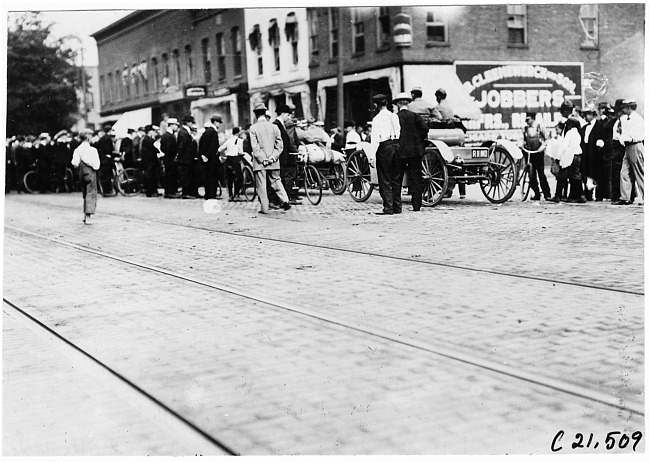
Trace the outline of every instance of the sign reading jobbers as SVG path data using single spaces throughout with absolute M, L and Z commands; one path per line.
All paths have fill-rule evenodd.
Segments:
M 478 120 L 464 122 L 468 128 L 467 141 L 474 142 L 492 140 L 499 136 L 516 141 L 522 138 L 522 129 L 525 125 L 525 114 L 529 112 L 538 113 L 537 120 L 547 128 L 554 126 L 561 118 L 559 108 L 565 98 L 573 101 L 576 106 L 582 106 L 582 85 L 583 63 L 512 62 L 456 62 L 456 73 L 468 93 L 477 103 L 483 114 Z

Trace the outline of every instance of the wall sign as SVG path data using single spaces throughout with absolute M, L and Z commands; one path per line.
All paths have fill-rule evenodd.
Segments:
M 206 87 L 204 86 L 190 86 L 185 88 L 185 96 L 189 98 L 197 98 L 204 97 L 206 94 Z

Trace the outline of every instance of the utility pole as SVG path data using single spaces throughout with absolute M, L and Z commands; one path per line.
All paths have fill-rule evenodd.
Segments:
M 344 124 L 344 94 L 343 71 L 343 50 L 342 29 L 341 12 L 342 8 L 338 8 L 337 17 L 338 17 L 337 40 L 338 51 L 337 56 L 337 126 L 343 130 Z

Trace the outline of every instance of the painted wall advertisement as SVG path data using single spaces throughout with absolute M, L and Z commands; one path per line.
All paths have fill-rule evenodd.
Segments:
M 559 108 L 565 98 L 570 100 L 577 106 L 582 106 L 582 85 L 583 63 L 513 62 L 456 62 L 455 66 L 457 75 L 470 96 L 476 101 L 483 114 L 479 119 L 465 122 L 468 129 L 465 140 L 471 143 L 496 139 L 498 136 L 515 141 L 521 141 L 526 113 L 537 113 L 536 120 L 548 129 L 556 125 L 561 118 Z

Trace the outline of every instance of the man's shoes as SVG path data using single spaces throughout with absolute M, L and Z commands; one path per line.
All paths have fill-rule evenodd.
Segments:
M 574 201 L 577 203 L 582 204 L 587 202 L 587 200 L 586 196 L 583 195 L 581 196 Z
M 182 195 L 181 198 L 184 199 L 197 199 L 197 196 L 189 195 Z
M 384 211 L 380 212 L 377 212 L 374 214 L 379 215 L 391 215 L 395 214 L 391 211 L 389 212 Z
M 632 202 L 624 200 L 620 200 L 612 204 L 615 205 L 631 205 L 632 203 Z
M 228 202 L 234 202 L 235 200 L 233 197 L 229 197 L 228 200 Z
M 259 209 L 258 214 L 266 214 L 268 213 L 261 210 L 260 211 Z
M 269 205 L 269 209 L 277 210 L 281 207 L 275 204 L 271 203 L 270 203 Z
M 460 198 L 461 199 L 465 199 L 466 196 L 464 195 L 460 195 L 459 199 Z
M 602 202 L 603 200 L 603 198 L 598 198 L 598 197 L 593 201 L 598 202 Z
M 549 202 L 558 203 L 560 202 L 560 198 L 556 196 L 555 196 L 549 200 L 551 201 Z
M 535 195 L 530 198 L 531 201 L 538 201 L 542 198 L 538 195 Z
M 289 204 L 294 205 L 302 205 L 302 201 L 298 201 L 298 200 L 293 199 L 289 201 Z
M 282 204 L 282 208 L 286 211 L 290 209 L 291 209 L 291 204 L 288 202 L 286 202 Z
M 181 197 L 177 194 L 174 194 L 170 195 L 166 194 L 165 193 L 164 198 L 169 199 L 177 199 Z
M 418 212 L 422 209 L 418 208 L 412 208 L 411 211 L 416 212 Z
M 394 209 L 393 214 L 401 214 L 402 212 L 402 210 L 395 210 Z
M 550 201 L 552 200 L 551 196 L 544 196 L 545 201 Z

